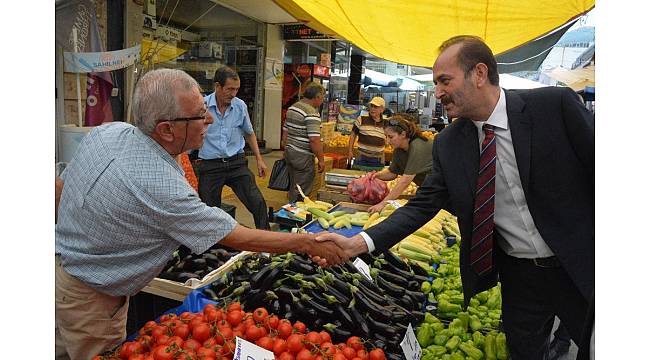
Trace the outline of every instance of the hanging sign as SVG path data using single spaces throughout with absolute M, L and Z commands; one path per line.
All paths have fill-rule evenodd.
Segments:
M 406 332 L 404 338 L 400 344 L 401 347 L 405 356 L 405 359 L 410 360 L 419 360 L 422 355 L 422 351 L 420 346 L 417 340 L 411 324 L 409 324 Z
M 125 68 L 140 60 L 140 44 L 130 48 L 120 50 L 104 52 L 82 52 L 78 53 L 72 52 L 64 52 L 64 71 L 74 73 L 106 72 Z

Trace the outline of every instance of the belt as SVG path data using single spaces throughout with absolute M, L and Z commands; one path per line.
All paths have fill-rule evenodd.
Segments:
M 529 264 L 539 267 L 546 268 L 557 268 L 561 267 L 561 264 L 555 255 L 550 257 L 540 258 L 531 258 L 533 259 L 525 258 L 521 258 L 511 257 L 511 258 L 521 262 L 525 262 Z
M 240 153 L 228 158 L 224 158 L 204 159 L 200 159 L 201 161 L 210 162 L 221 162 L 225 163 L 234 161 L 239 159 L 244 158 L 244 153 Z

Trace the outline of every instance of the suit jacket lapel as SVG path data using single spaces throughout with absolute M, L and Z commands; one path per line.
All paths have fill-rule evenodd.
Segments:
M 469 190 L 473 197 L 476 191 L 477 179 L 478 177 L 479 157 L 478 130 L 472 121 L 467 119 L 461 119 L 465 121 L 465 125 L 462 131 L 462 135 L 459 140 L 459 149 L 469 149 L 469 151 L 465 150 L 460 150 L 459 155 L 461 156 L 467 179 L 467 183 L 469 186 Z
M 522 98 L 514 91 L 506 91 L 506 103 L 508 122 L 510 129 L 521 182 L 526 196 L 528 194 L 532 139 L 531 132 L 532 125 L 529 115 L 523 111 L 526 105 Z

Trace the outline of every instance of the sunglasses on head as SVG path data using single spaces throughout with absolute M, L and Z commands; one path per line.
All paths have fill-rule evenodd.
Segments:
M 395 126 L 400 128 L 405 131 L 408 131 L 408 128 L 403 125 L 401 121 L 397 119 L 390 119 L 388 122 L 390 126 Z

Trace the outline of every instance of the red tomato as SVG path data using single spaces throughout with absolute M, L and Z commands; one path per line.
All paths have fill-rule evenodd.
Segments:
M 175 356 L 176 352 L 176 350 L 169 347 L 165 345 L 158 345 L 154 350 L 153 355 L 155 360 L 173 360 Z
M 171 313 L 161 316 L 160 323 L 176 318 L 176 314 L 172 313 Z
M 286 339 L 292 334 L 293 330 L 293 328 L 290 323 L 285 323 L 281 322 L 278 327 L 278 334 L 282 339 Z
M 304 347 L 303 340 L 304 342 L 304 335 L 300 334 L 291 334 L 287 340 L 287 347 L 290 352 L 294 354 L 296 354 L 301 351 Z
M 327 358 L 331 358 L 337 351 L 337 348 L 330 342 L 322 342 L 320 346 L 321 353 Z
M 200 324 L 205 323 L 206 323 L 203 318 L 202 316 L 195 316 L 189 323 L 190 329 L 192 329 Z
M 242 318 L 243 318 L 241 311 L 229 311 L 226 317 L 227 322 L 232 326 L 236 326 L 242 322 Z
M 276 357 L 280 355 L 284 352 L 287 351 L 287 344 L 286 340 L 280 338 L 276 338 L 274 342 L 272 350 Z
M 253 318 L 255 322 L 260 323 L 264 323 L 264 322 L 268 316 L 268 312 L 265 308 L 261 307 L 256 309 L 253 312 Z
M 321 338 L 321 343 L 331 342 L 331 338 L 330 334 L 326 331 L 322 330 L 319 334 Z
M 190 333 L 190 329 L 189 325 L 185 324 L 181 324 L 174 329 L 174 335 L 175 335 L 183 339 L 183 340 L 187 339 Z
M 217 308 L 214 304 L 210 303 L 209 303 L 205 305 L 203 310 L 204 314 L 206 311 L 214 310 L 217 310 Z
M 198 325 L 192 329 L 192 338 L 202 343 L 206 340 L 211 336 L 210 330 L 210 326 L 204 323 Z
M 141 334 L 139 335 L 151 335 L 152 330 L 159 325 L 154 321 L 148 321 L 148 322 L 144 324 L 139 333 Z
M 230 356 L 234 354 L 235 348 L 235 342 L 232 340 L 228 340 L 221 349 L 222 354 L 226 356 Z
M 168 328 L 163 326 L 156 325 L 151 331 L 151 337 L 157 340 L 158 337 L 162 335 L 169 335 Z
M 278 358 L 278 360 L 295 360 L 295 359 L 294 355 L 288 352 L 283 352 Z
M 368 360 L 368 354 L 366 350 L 364 349 L 357 351 L 357 357 L 361 359 L 362 360 Z
M 314 355 L 308 349 L 304 348 L 297 354 L 296 359 L 297 360 L 312 360 L 314 359 Z
M 246 330 L 245 335 L 245 339 L 249 341 L 254 342 L 263 337 L 264 333 L 261 327 L 257 325 L 252 325 L 254 326 L 249 326 Z
M 195 350 L 202 347 L 202 346 L 201 342 L 197 341 L 197 340 L 192 338 L 185 341 L 183 345 L 183 349 L 197 351 Z
M 217 321 L 218 314 L 216 310 L 212 310 L 214 311 L 210 311 L 204 312 L 204 316 L 207 321 L 207 322 L 211 323 Z
M 209 357 L 212 358 L 216 358 L 217 354 L 216 353 L 213 349 L 205 348 L 206 347 L 201 347 L 197 349 L 195 349 L 197 355 L 199 359 L 203 359 L 204 360 Z
M 357 351 L 362 349 L 364 348 L 363 344 L 358 336 L 352 336 L 348 338 L 346 342 L 346 345 L 353 348 Z
M 343 348 L 341 352 L 347 359 L 351 359 L 355 357 L 356 357 L 357 352 L 354 348 L 346 346 L 346 347 Z
M 307 346 L 307 348 L 311 349 L 321 344 L 322 340 L 320 334 L 316 332 L 312 331 L 312 332 L 307 333 L 305 337 L 305 341 Z
M 335 354 L 334 355 L 332 359 L 333 360 L 347 360 L 347 358 L 340 352 L 339 352 Z
M 217 330 L 221 331 L 221 330 L 226 328 L 231 329 L 232 327 L 225 319 L 224 320 L 218 321 L 216 324 Z
M 273 350 L 274 342 L 270 337 L 266 336 L 260 338 L 254 343 L 259 346 L 267 350 L 271 351 Z
M 362 360 L 362 359 L 358 357 L 355 357 L 351 360 Z
M 145 355 L 143 354 L 133 354 L 127 358 L 129 359 L 127 360 L 143 360 L 145 359 Z
M 178 336 L 172 336 L 169 340 L 167 344 L 169 345 L 174 344 L 176 344 L 176 347 L 180 349 L 183 345 L 184 344 L 184 340 Z
M 386 358 L 385 354 L 382 349 L 376 348 L 369 352 L 369 360 L 386 360 Z
M 171 336 L 166 335 L 162 335 L 155 339 L 156 340 L 156 344 L 161 345 L 166 345 L 169 343 L 170 337 Z
M 227 312 L 237 311 L 241 311 L 241 304 L 238 302 L 233 302 L 228 305 L 226 309 L 227 309 Z
M 321 355 L 316 355 L 314 359 L 315 360 L 327 360 Z
M 293 326 L 293 328 L 297 330 L 300 333 L 304 334 L 306 331 L 306 325 L 303 323 L 299 321 L 296 321 Z
M 128 359 L 131 355 L 135 354 L 139 354 L 143 352 L 144 352 L 143 345 L 138 342 L 132 341 L 134 342 L 127 342 L 125 343 L 120 347 L 119 356 L 122 359 Z
M 188 312 L 187 311 L 182 313 L 181 313 L 179 317 L 181 321 L 185 322 L 189 322 L 192 318 L 196 316 L 194 313 Z
M 278 316 L 274 315 L 271 315 L 266 318 L 265 322 L 264 322 L 267 327 L 267 328 L 272 329 L 277 329 L 277 328 L 279 324 L 279 320 Z
M 154 343 L 154 341 L 152 337 L 148 335 L 142 335 L 136 340 L 142 345 L 145 350 L 149 350 Z

